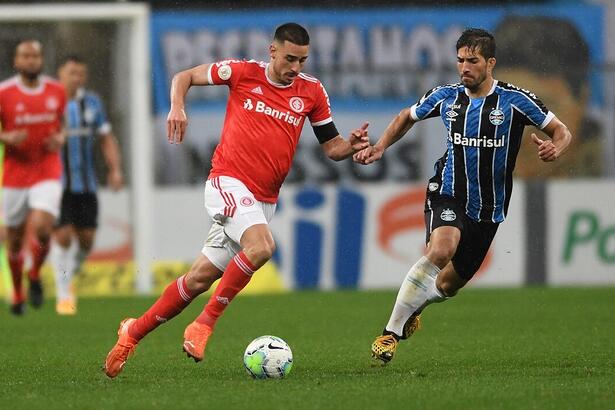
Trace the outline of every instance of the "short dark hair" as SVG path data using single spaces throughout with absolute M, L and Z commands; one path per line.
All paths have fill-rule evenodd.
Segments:
M 274 38 L 277 41 L 281 43 L 288 41 L 294 44 L 302 46 L 309 45 L 309 35 L 306 29 L 297 23 L 290 22 L 279 26 L 275 31 Z
M 64 56 L 60 61 L 59 68 L 70 62 L 73 62 L 79 64 L 86 64 L 85 62 L 79 55 L 75 54 L 71 54 Z
M 587 79 L 590 61 L 588 44 L 573 24 L 566 19 L 543 16 L 509 16 L 500 22 L 495 31 L 502 49 L 501 55 L 498 59 L 498 67 L 521 68 L 540 75 L 557 75 L 563 77 L 575 95 L 579 95 L 583 84 Z
M 495 57 L 496 51 L 496 45 L 494 36 L 486 30 L 478 28 L 467 28 L 460 36 L 456 44 L 456 51 L 464 47 L 468 47 L 472 51 L 478 51 L 486 60 Z

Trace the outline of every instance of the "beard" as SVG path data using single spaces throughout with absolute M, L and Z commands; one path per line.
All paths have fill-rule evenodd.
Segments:
M 477 92 L 480 87 L 487 77 L 484 75 L 476 79 L 464 79 L 462 76 L 461 80 L 462 84 L 469 90 L 472 92 Z
M 21 69 L 23 70 L 19 70 L 19 73 L 27 79 L 31 81 L 37 80 L 41 72 L 41 69 L 33 70 L 27 70 Z

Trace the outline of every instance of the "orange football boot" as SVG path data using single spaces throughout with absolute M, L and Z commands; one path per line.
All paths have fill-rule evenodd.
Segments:
M 207 325 L 198 323 L 194 321 L 185 328 L 184 336 L 183 351 L 196 362 L 202 361 L 204 357 L 204 353 L 207 342 L 213 330 Z
M 138 341 L 130 336 L 128 332 L 129 326 L 137 319 L 131 318 L 125 318 L 120 324 L 118 331 L 118 340 L 107 356 L 105 362 L 104 371 L 108 377 L 113 378 L 117 376 L 122 370 L 124 365 L 128 359 L 134 352 Z

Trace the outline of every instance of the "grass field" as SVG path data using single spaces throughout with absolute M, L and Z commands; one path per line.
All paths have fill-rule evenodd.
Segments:
M 391 292 L 306 292 L 269 296 L 247 296 L 238 298 L 220 321 L 207 349 L 205 361 L 196 365 L 181 353 L 183 327 L 197 315 L 206 299 L 200 298 L 183 313 L 148 336 L 118 378 L 110 381 L 100 369 L 106 354 L 115 341 L 118 322 L 126 315 L 138 315 L 154 300 L 150 298 L 83 299 L 76 317 L 57 317 L 49 301 L 40 312 L 29 309 L 23 318 L 13 318 L 4 307 L 0 313 L 0 409 L 135 408 L 257 408 L 318 409 L 455 408 L 477 409 L 508 408 L 562 409 L 615 408 L 615 288 L 575 289 L 533 289 L 517 290 L 467 290 L 454 299 L 425 310 L 422 330 L 401 346 L 394 361 L 386 367 L 372 367 L 368 348 L 388 317 L 395 294 Z M 265 333 L 284 337 L 293 349 L 295 361 L 291 374 L 284 380 L 251 380 L 242 366 L 242 353 L 250 340 Z

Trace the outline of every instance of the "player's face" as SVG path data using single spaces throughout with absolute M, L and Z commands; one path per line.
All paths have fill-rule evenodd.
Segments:
M 58 73 L 59 79 L 62 83 L 70 95 L 74 94 L 75 91 L 79 88 L 85 86 L 87 79 L 87 68 L 85 64 L 80 63 L 73 61 L 68 61 L 59 69 Z
M 303 69 L 308 57 L 309 45 L 302 46 L 286 41 L 282 44 L 274 40 L 270 47 L 271 64 L 275 80 L 282 84 L 290 84 L 294 79 Z
M 28 41 L 22 43 L 17 46 L 14 62 L 14 67 L 18 73 L 32 80 L 36 80 L 42 70 L 43 63 L 42 52 L 42 48 L 40 43 L 36 41 Z
M 457 53 L 457 66 L 460 79 L 462 84 L 471 91 L 477 91 L 487 78 L 491 78 L 493 68 L 495 64 L 495 58 L 490 58 L 487 60 L 481 55 L 478 49 L 471 49 L 466 46 L 459 49 Z

